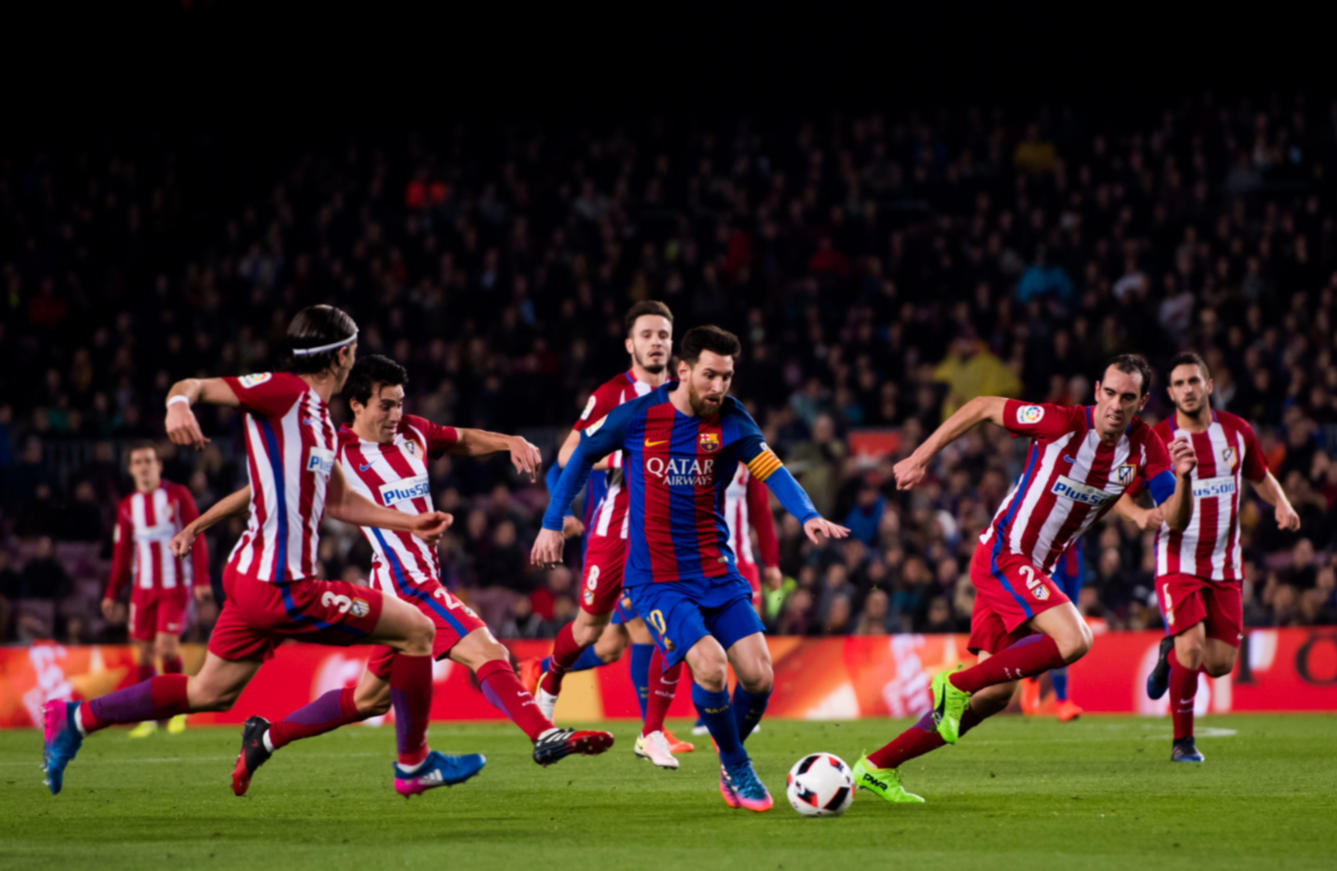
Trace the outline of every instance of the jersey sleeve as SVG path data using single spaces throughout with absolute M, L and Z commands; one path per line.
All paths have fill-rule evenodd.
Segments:
M 1052 439 L 1072 430 L 1085 414 L 1085 407 L 1064 407 L 1046 403 L 1038 404 L 1025 403 L 1017 400 L 1006 399 L 1002 426 L 1015 437 L 1028 436 L 1033 438 Z
M 1155 431 L 1148 428 L 1143 439 L 1145 459 L 1140 478 L 1146 482 L 1146 487 L 1156 505 L 1164 503 L 1174 492 L 1176 484 L 1171 461 L 1166 445 Z
M 118 506 L 116 520 L 113 530 L 113 543 L 112 566 L 105 598 L 116 599 L 131 579 L 134 554 L 134 528 L 124 502 Z
M 563 470 L 555 492 L 550 494 L 549 504 L 543 519 L 543 528 L 551 530 L 561 530 L 566 512 L 587 481 L 595 463 L 607 455 L 624 447 L 626 432 L 631 419 L 640 406 L 633 402 L 617 406 L 609 415 L 592 423 L 584 429 L 576 449 Z
M 744 408 L 734 402 L 729 413 L 738 432 L 739 457 L 747 466 L 753 477 L 767 486 L 789 513 L 803 523 L 820 516 L 806 493 L 776 455 L 765 442 L 759 427 Z
M 207 542 L 205 535 L 197 535 L 193 541 L 190 557 L 190 562 L 192 577 L 192 588 L 210 587 L 209 567 Z M 178 486 L 173 488 L 176 494 L 183 528 L 198 518 L 200 513 L 191 493 L 186 487 Z
M 601 386 L 592 393 L 583 412 L 573 426 L 576 431 L 583 432 L 597 422 L 607 417 L 613 410 L 621 405 L 621 393 L 614 385 L 606 384 Z
M 1245 478 L 1252 482 L 1261 482 L 1267 475 L 1268 469 L 1263 452 L 1252 427 L 1247 422 L 1240 420 L 1239 425 L 1244 448 L 1243 467 L 1242 471 Z
M 236 377 L 228 376 L 221 378 L 234 392 L 242 408 L 260 417 L 280 417 L 287 412 L 306 390 L 305 383 L 294 377 L 281 373 L 260 373 Z
M 442 455 L 459 442 L 459 434 L 457 429 L 453 427 L 438 425 L 427 419 L 412 415 L 405 415 L 403 419 L 404 425 L 416 431 L 426 442 L 425 449 L 429 457 L 438 457 Z
M 748 507 L 748 514 L 752 528 L 756 531 L 758 544 L 760 561 L 766 567 L 778 567 L 779 561 L 778 541 L 766 487 L 762 482 L 750 475 L 746 487 L 746 496 Z M 745 536 L 747 531 L 741 531 Z

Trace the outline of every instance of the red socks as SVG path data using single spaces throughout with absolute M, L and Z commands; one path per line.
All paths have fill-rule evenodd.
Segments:
M 681 660 L 665 672 L 663 668 L 664 663 L 662 654 L 656 645 L 650 658 L 648 677 L 648 693 L 645 717 L 642 735 L 648 735 L 656 731 L 662 731 L 667 712 L 676 694 L 677 686 L 683 664 Z
M 917 723 L 888 744 L 868 756 L 870 762 L 879 769 L 898 768 L 907 761 L 927 753 L 944 745 L 945 741 L 935 729 L 931 712 L 925 714 Z M 970 729 L 982 721 L 971 707 L 967 707 L 961 719 L 960 734 L 964 735 Z
M 190 712 L 187 692 L 188 678 L 183 674 L 157 676 L 129 687 L 92 700 L 81 706 L 79 715 L 84 734 L 88 734 L 110 725 L 122 723 L 135 723 L 147 720 L 164 720 L 176 715 Z
M 428 756 L 427 731 L 433 694 L 432 661 L 431 656 L 408 656 L 401 653 L 393 657 L 390 676 L 391 698 L 395 716 L 397 742 L 399 761 L 402 765 L 419 765 Z
M 179 674 L 183 672 L 183 665 L 181 657 L 179 655 L 171 657 L 163 657 L 162 670 L 164 674 Z
M 553 695 L 560 693 L 562 679 L 567 670 L 573 666 L 584 650 L 574 639 L 573 630 L 573 623 L 568 623 L 558 632 L 550 658 L 549 670 L 541 683 L 541 688 Z
M 270 743 L 277 749 L 293 741 L 322 734 L 361 719 L 354 700 L 355 687 L 347 687 L 341 690 L 330 690 L 311 703 L 291 713 L 282 720 L 273 723 L 269 730 Z
M 147 663 L 140 663 L 137 668 L 137 682 L 142 682 L 150 680 L 156 676 L 156 669 L 151 661 Z
M 1198 686 L 1200 669 L 1190 670 L 1180 663 L 1176 652 L 1172 652 L 1170 656 L 1171 668 L 1169 685 L 1170 707 L 1173 724 L 1174 740 L 1192 737 L 1194 733 L 1193 728 L 1195 699 Z
M 1043 634 L 1029 636 L 972 667 L 950 675 L 949 679 L 956 688 L 963 691 L 973 693 L 990 686 L 1038 674 L 1053 668 L 1060 668 L 1066 664 L 1053 638 Z
M 525 690 L 509 663 L 503 660 L 494 660 L 485 663 L 477 669 L 476 674 L 480 688 L 489 702 L 503 712 L 534 742 L 542 732 L 553 727 L 552 723 L 542 715 L 532 694 Z

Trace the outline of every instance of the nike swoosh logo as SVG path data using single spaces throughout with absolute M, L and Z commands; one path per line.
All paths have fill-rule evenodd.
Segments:
M 1073 457 L 1066 455 L 1062 455 L 1062 459 L 1064 462 L 1071 463 L 1075 462 Z
M 360 464 L 360 472 L 365 472 L 371 469 L 371 464 Z
M 652 441 L 647 438 L 644 442 L 644 447 L 652 447 L 664 444 L 668 442 L 669 440 Z

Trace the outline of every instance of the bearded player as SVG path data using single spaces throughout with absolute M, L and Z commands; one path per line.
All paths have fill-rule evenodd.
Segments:
M 742 744 L 765 711 L 773 681 L 770 655 L 747 581 L 738 573 L 721 508 L 724 493 L 740 460 L 801 520 L 810 539 L 845 537 L 849 531 L 821 518 L 798 483 L 765 444 L 758 426 L 738 402 L 727 395 L 740 347 L 737 337 L 716 327 L 696 327 L 684 337 L 677 372 L 679 379 L 621 406 L 587 427 L 559 482 L 533 549 L 534 564 L 551 567 L 562 561 L 564 509 L 584 485 L 596 461 L 620 452 L 629 500 L 629 532 L 624 584 L 634 607 L 644 617 L 667 668 L 687 660 L 694 680 L 692 700 L 714 739 L 721 759 L 720 791 L 727 804 L 759 812 L 771 809 L 772 800 Z M 732 701 L 726 686 L 730 664 L 739 678 Z
M 933 707 L 916 725 L 854 766 L 855 784 L 893 802 L 923 802 L 902 787 L 899 769 L 907 761 L 949 743 L 1010 703 L 1018 680 L 1076 662 L 1090 649 L 1093 635 L 1078 611 L 1050 577 L 1054 565 L 1071 543 L 1110 510 L 1127 488 L 1141 478 L 1172 528 L 1186 529 L 1192 507 L 1190 477 L 1195 461 L 1192 445 L 1182 437 L 1166 446 L 1135 414 L 1146 405 L 1152 372 L 1145 359 L 1132 354 L 1113 357 L 1095 386 L 1096 404 L 1085 408 L 1028 404 L 999 397 L 980 397 L 967 402 L 909 456 L 894 467 L 898 489 L 909 490 L 923 479 L 932 456 L 985 420 L 1006 428 L 1014 437 L 1029 436 L 1033 440 L 1022 476 L 978 541 L 969 573 L 976 590 L 969 649 L 980 657 L 975 667 L 937 674 L 932 683 Z
M 1242 583 L 1243 573 L 1239 521 L 1240 496 L 1245 478 L 1252 482 L 1260 498 L 1274 507 L 1276 521 L 1282 530 L 1297 530 L 1301 522 L 1276 479 L 1267 468 L 1253 429 L 1242 418 L 1210 407 L 1213 384 L 1206 363 L 1197 353 L 1185 352 L 1171 360 L 1168 393 L 1176 413 L 1153 429 L 1162 440 L 1189 439 L 1199 460 L 1192 477 L 1193 517 L 1186 528 L 1177 529 L 1165 522 L 1164 508 L 1145 509 L 1136 505 L 1133 491 L 1121 499 L 1117 509 L 1146 529 L 1157 529 L 1157 596 L 1166 627 L 1156 667 L 1148 678 L 1147 693 L 1157 700 L 1169 689 L 1174 732 L 1171 759 L 1176 762 L 1202 762 L 1205 758 L 1196 748 L 1193 730 L 1194 707 L 1200 670 L 1215 678 L 1232 672 L 1243 635 Z
M 644 721 L 653 721 L 656 705 L 667 709 L 677 677 L 676 672 L 665 675 L 662 660 L 654 660 L 654 646 L 644 622 L 621 594 L 629 534 L 629 494 L 619 451 L 596 464 L 586 496 L 586 534 L 578 617 L 559 631 L 551 654 L 538 668 L 527 662 L 521 671 L 541 674 L 534 692 L 543 713 L 552 718 L 565 674 L 616 662 L 627 645 L 631 644 L 631 674 Z M 635 305 L 625 314 L 626 348 L 631 357 L 631 368 L 597 388 L 559 453 L 557 466 L 565 468 L 580 442 L 581 433 L 624 403 L 647 394 L 667 381 L 672 345 L 673 314 L 663 302 L 647 301 Z M 658 715 L 659 727 L 639 735 L 633 753 L 665 769 L 679 767 L 673 752 L 689 752 L 695 748 L 662 732 L 662 714 Z M 558 486 L 554 474 L 550 472 L 550 492 Z
M 327 410 L 330 397 L 342 388 L 356 359 L 357 326 L 345 312 L 329 306 L 311 306 L 297 313 L 287 330 L 292 356 L 288 372 L 178 381 L 167 397 L 166 430 L 174 443 L 201 451 L 207 442 L 190 407 L 197 401 L 241 409 L 247 447 L 251 520 L 230 558 L 223 580 L 227 599 L 210 638 L 204 665 L 195 676 L 167 673 L 88 702 L 47 701 L 44 709 L 46 782 L 54 795 L 62 789 L 64 771 L 88 734 L 114 724 L 168 718 L 185 713 L 229 710 L 280 641 L 292 638 L 333 645 L 371 644 L 391 646 L 398 652 L 390 678 L 399 728 L 399 760 L 410 765 L 422 760 L 432 689 L 433 624 L 420 610 L 376 590 L 315 578 L 320 520 L 325 513 L 347 523 L 404 531 L 435 544 L 452 520 L 441 512 L 412 515 L 380 507 L 353 491 L 336 464 L 336 434 Z M 439 760 L 429 757 L 417 776 L 433 777 Z
M 173 535 L 200 515 L 188 488 L 162 479 L 162 463 L 152 442 L 134 443 L 127 452 L 127 465 L 136 490 L 118 504 L 113 539 L 113 557 L 109 584 L 100 609 L 109 622 L 119 623 L 127 618 L 119 597 L 126 586 L 130 586 L 129 635 L 137 656 L 140 682 L 155 676 L 155 656 L 161 660 L 163 674 L 179 674 L 184 672 L 178 646 L 192 589 L 200 603 L 211 600 L 207 544 L 200 538 L 184 559 L 178 559 L 167 546 Z M 157 720 L 145 720 L 128 733 L 130 738 L 142 738 L 157 732 Z M 175 735 L 185 730 L 185 715 L 179 714 L 168 721 L 167 731 Z

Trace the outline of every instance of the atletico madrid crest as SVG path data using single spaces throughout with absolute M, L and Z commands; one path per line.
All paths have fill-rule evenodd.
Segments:
M 1237 463 L 1237 455 L 1235 447 L 1226 447 L 1222 449 L 1222 458 L 1225 465 L 1229 467 L 1233 472 Z
M 416 456 L 417 450 L 416 442 L 412 440 L 407 440 L 405 443 L 405 450 L 412 456 Z
M 1117 483 L 1123 486 L 1127 486 L 1132 483 L 1136 473 L 1136 466 L 1132 464 L 1121 464 L 1115 471 L 1115 479 Z
M 714 432 L 702 432 L 699 437 L 699 446 L 701 451 L 708 453 L 712 453 L 718 451 L 721 446 L 720 437 L 718 433 Z

